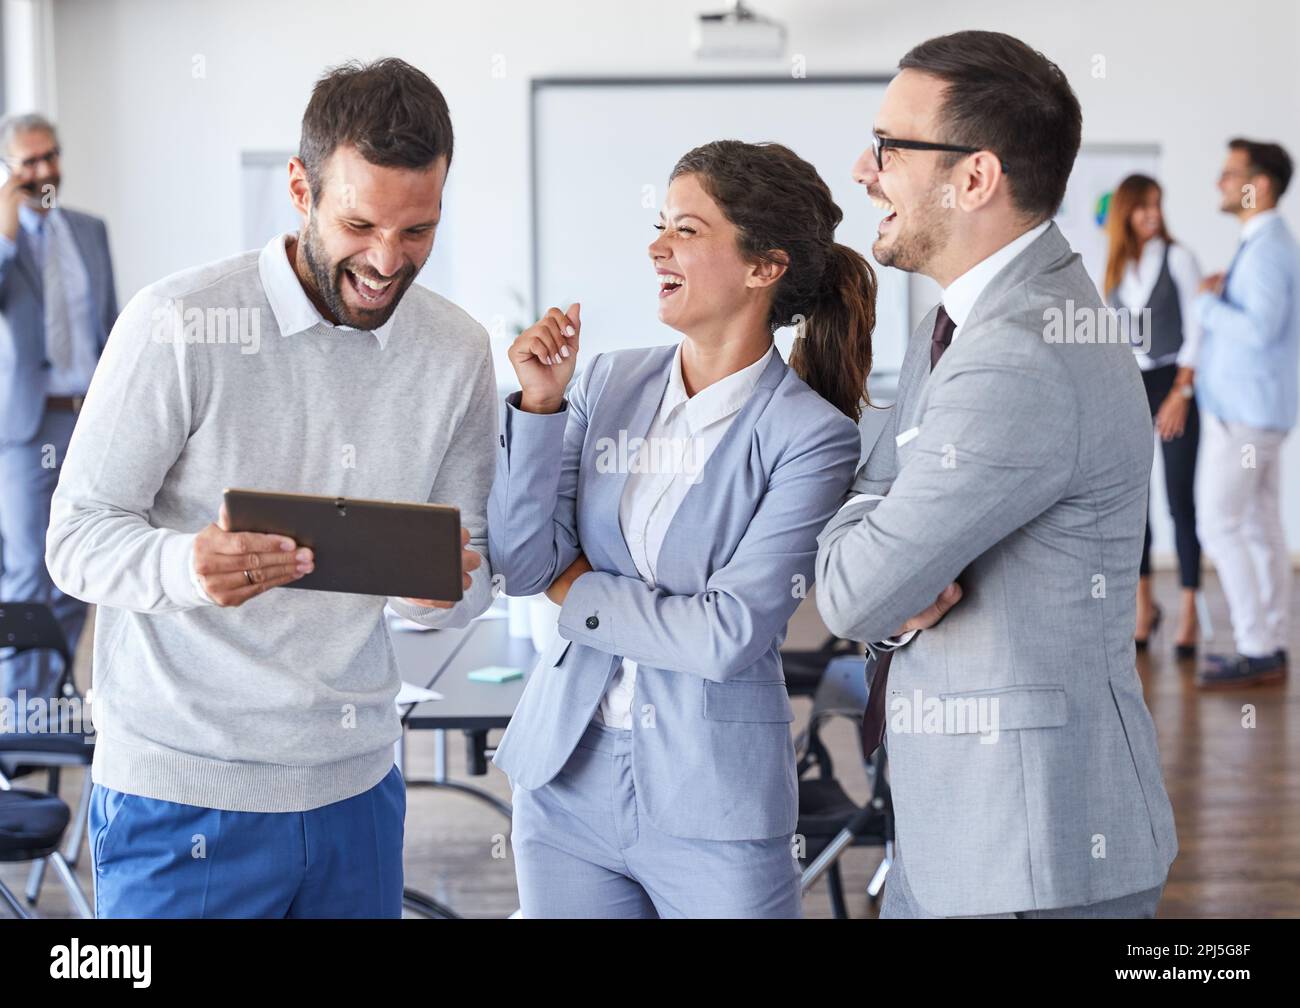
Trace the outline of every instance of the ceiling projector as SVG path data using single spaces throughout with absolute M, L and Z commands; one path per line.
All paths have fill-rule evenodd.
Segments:
M 731 9 L 722 13 L 700 15 L 696 23 L 693 41 L 697 57 L 756 58 L 780 57 L 784 53 L 786 42 L 786 30 L 782 24 L 755 14 L 741 0 L 737 1 Z

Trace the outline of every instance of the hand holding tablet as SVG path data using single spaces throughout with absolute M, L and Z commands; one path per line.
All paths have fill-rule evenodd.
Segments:
M 313 570 L 313 555 L 310 549 L 300 549 L 292 538 L 278 535 L 231 531 L 228 515 L 223 503 L 219 524 L 212 523 L 199 532 L 194 545 L 194 570 L 208 596 L 220 606 L 238 606 L 270 588 L 291 583 Z
M 470 573 L 481 565 L 482 557 L 475 551 L 467 548 L 470 540 L 469 530 L 461 527 L 462 588 L 467 591 L 471 586 L 472 581 Z M 434 608 L 449 609 L 454 606 L 454 602 L 429 599 L 403 597 L 404 601 L 417 605 Z
M 195 571 L 209 596 L 221 606 L 236 606 L 274 586 L 398 597 L 424 607 L 451 608 L 471 585 L 470 572 L 481 564 L 479 553 L 468 549 L 469 532 L 461 527 L 458 508 L 437 505 L 228 489 L 224 492 L 220 523 L 204 528 L 195 540 Z

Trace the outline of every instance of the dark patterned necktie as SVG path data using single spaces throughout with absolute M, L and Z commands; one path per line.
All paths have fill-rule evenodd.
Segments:
M 939 360 L 951 344 L 956 326 L 942 305 L 939 306 L 931 341 L 930 354 L 931 371 L 936 366 Z

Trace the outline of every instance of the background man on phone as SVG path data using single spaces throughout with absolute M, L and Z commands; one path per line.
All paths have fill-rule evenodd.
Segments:
M 394 702 L 399 679 L 378 596 L 278 590 L 314 568 L 311 552 L 280 536 L 231 531 L 211 521 L 225 487 L 441 503 L 461 509 L 465 596 L 459 603 L 388 599 L 399 612 L 428 626 L 462 626 L 490 603 L 485 514 L 496 440 L 495 383 L 486 332 L 458 307 L 413 282 L 432 249 L 454 141 L 442 93 L 422 72 L 398 59 L 334 68 L 317 82 L 304 115 L 299 156 L 289 162 L 289 193 L 304 222 L 301 232 L 274 237 L 265 248 L 178 273 L 146 288 L 126 306 L 94 382 L 53 502 L 46 560 L 63 590 L 103 606 L 96 630 L 94 791 L 90 821 L 98 916 L 400 916 L 405 789 L 392 755 L 400 730 Z
M 0 336 L 0 538 L 0 602 L 42 602 L 52 608 L 74 653 L 86 618 L 86 604 L 56 589 L 45 566 L 44 549 L 52 497 L 81 403 L 118 311 L 105 223 L 101 219 L 60 205 L 60 149 L 54 125 L 38 114 L 27 114 L 0 119 Z M 42 700 L 53 695 L 61 669 L 46 652 L 28 652 L 0 661 L 0 698 Z

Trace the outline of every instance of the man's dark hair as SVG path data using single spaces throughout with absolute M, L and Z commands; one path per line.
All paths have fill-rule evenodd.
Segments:
M 899 68 L 931 74 L 947 84 L 939 117 L 943 136 L 907 138 L 948 143 L 991 151 L 1003 161 L 1013 205 L 1023 214 L 1037 221 L 1052 217 L 1060 206 L 1081 140 L 1081 108 L 1064 74 L 1057 65 L 1013 36 L 989 31 L 965 31 L 930 39 L 911 49 L 899 63 Z
M 384 58 L 368 64 L 351 62 L 329 69 L 316 83 L 303 116 L 299 156 L 305 167 L 314 200 L 319 198 L 323 164 L 340 145 L 353 145 L 367 162 L 384 167 L 427 168 L 444 155 L 450 165 L 453 147 L 453 133 L 448 107 L 440 90 L 423 72 L 399 58 Z
M 1228 145 L 1230 149 L 1245 151 L 1252 174 L 1264 174 L 1272 180 L 1275 200 L 1280 198 L 1287 188 L 1293 173 L 1293 161 L 1284 148 L 1275 143 L 1254 141 L 1243 138 L 1233 138 Z

